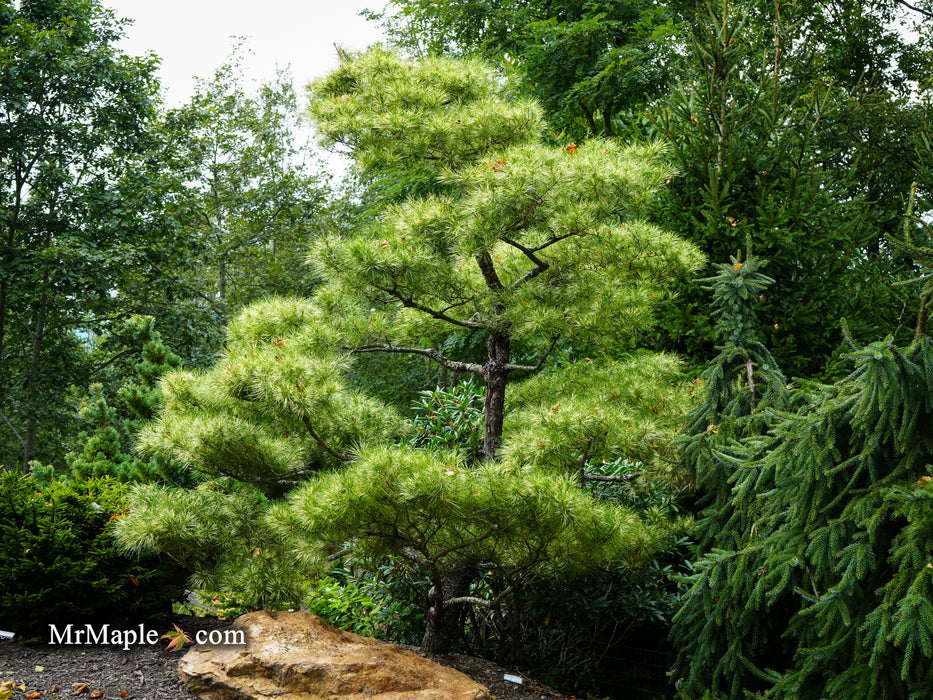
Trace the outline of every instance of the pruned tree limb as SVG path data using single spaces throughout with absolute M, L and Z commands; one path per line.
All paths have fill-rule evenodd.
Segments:
M 326 559 L 328 561 L 334 561 L 350 554 L 354 550 L 350 547 L 346 547 L 342 549 L 327 556 Z
M 496 603 L 492 600 L 470 596 L 462 596 L 453 598 L 443 601 L 444 606 L 452 605 L 469 604 L 480 605 L 486 607 L 491 607 Z
M 446 368 L 458 371 L 464 371 L 483 374 L 483 366 L 478 364 L 450 360 L 438 351 L 430 348 L 420 348 L 396 346 L 386 343 L 375 343 L 357 347 L 350 350 L 351 354 L 374 352 L 409 354 L 425 356 Z

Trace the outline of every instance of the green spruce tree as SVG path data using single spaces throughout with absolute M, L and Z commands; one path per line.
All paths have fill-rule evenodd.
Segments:
M 743 537 L 749 525 L 745 517 L 747 509 L 735 506 L 737 497 L 732 491 L 734 464 L 729 451 L 733 445 L 767 432 L 768 411 L 786 409 L 790 398 L 786 379 L 768 349 L 762 342 L 757 328 L 755 308 L 768 288 L 775 282 L 760 271 L 767 263 L 749 252 L 744 262 L 736 255 L 729 264 L 716 265 L 717 274 L 705 280 L 713 295 L 717 334 L 722 343 L 718 354 L 700 376 L 701 399 L 688 414 L 686 424 L 676 443 L 680 457 L 693 479 L 698 493 L 697 504 L 703 515 L 695 530 L 700 548 L 707 547 L 714 539 L 721 548 L 730 532 L 733 544 Z
M 675 670 L 681 697 L 832 699 L 928 697 L 933 690 L 933 643 L 931 504 L 933 437 L 929 429 L 933 410 L 933 345 L 921 326 L 910 345 L 901 348 L 890 338 L 850 350 L 853 372 L 833 385 L 805 384 L 766 408 L 759 404 L 758 420 L 766 418 L 766 430 L 746 420 L 744 430 L 732 431 L 733 443 L 706 451 L 704 463 L 696 457 L 704 440 L 695 436 L 687 441 L 686 456 L 706 466 L 699 479 L 715 496 L 715 508 L 672 634 L 680 649 Z M 932 259 L 928 240 L 917 239 L 896 241 L 927 265 Z M 727 388 L 711 383 L 710 405 L 726 406 Z M 921 297 L 928 300 L 932 285 L 927 275 Z

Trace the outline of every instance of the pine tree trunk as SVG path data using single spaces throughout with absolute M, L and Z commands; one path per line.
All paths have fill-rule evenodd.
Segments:
M 509 372 L 505 368 L 510 358 L 510 337 L 505 334 L 492 333 L 488 342 L 488 359 L 483 372 L 486 389 L 483 454 L 486 459 L 496 459 L 500 447 L 503 430 L 506 386 Z
M 450 570 L 441 572 L 432 577 L 436 582 L 429 592 L 430 607 L 426 620 L 426 628 L 421 645 L 422 650 L 428 653 L 439 654 L 447 653 L 450 649 L 453 641 L 462 636 L 465 617 L 463 604 L 447 605 L 445 601 L 469 595 L 471 585 L 476 575 L 475 567 L 459 564 Z

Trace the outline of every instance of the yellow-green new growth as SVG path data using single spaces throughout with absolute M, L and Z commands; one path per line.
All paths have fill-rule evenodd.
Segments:
M 356 163 L 364 172 L 390 168 L 422 167 L 431 171 L 456 167 L 471 162 L 489 150 L 538 139 L 544 126 L 540 108 L 531 100 L 504 101 L 502 88 L 489 67 L 478 61 L 456 61 L 444 58 L 426 58 L 416 62 L 403 59 L 389 51 L 377 49 L 355 57 L 344 56 L 339 68 L 326 77 L 311 83 L 311 114 L 322 135 L 322 144 L 328 147 L 341 146 L 352 151 Z
M 231 326 L 227 350 L 215 367 L 203 373 L 177 371 L 168 374 L 161 383 L 166 403 L 161 415 L 141 432 L 138 445 L 143 452 L 169 455 L 194 470 L 211 477 L 227 476 L 256 485 L 268 494 L 287 489 L 322 468 L 331 467 L 350 458 L 364 442 L 390 440 L 404 432 L 400 417 L 388 407 L 348 387 L 342 373 L 346 365 L 341 355 L 323 351 L 320 336 L 323 324 L 319 310 L 307 301 L 273 298 L 247 308 Z

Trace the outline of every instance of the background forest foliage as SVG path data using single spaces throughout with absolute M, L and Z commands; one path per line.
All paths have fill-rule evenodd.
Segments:
M 33 542 L 34 566 L 92 566 L 84 542 L 100 553 L 100 588 L 146 612 L 174 594 L 180 564 L 193 584 L 240 607 L 301 605 L 364 633 L 491 656 L 570 689 L 691 698 L 909 698 L 931 693 L 930 403 L 933 359 L 927 332 L 931 285 L 933 7 L 927 2 L 620 2 L 396 0 L 369 15 L 383 25 L 391 45 L 341 57 L 341 67 L 297 94 L 288 73 L 257 87 L 241 75 L 241 47 L 177 109 L 160 105 L 155 58 L 127 56 L 116 47 L 125 24 L 97 0 L 0 0 L 0 208 L 0 454 L 4 542 Z M 93 593 L 62 601 L 10 569 L 0 617 L 27 601 L 103 619 Z M 615 651 L 634 643 L 672 657 L 671 686 L 612 675 Z M 323 145 L 350 155 L 351 172 L 336 185 L 304 138 L 308 117 Z M 123 551 L 150 557 L 137 563 L 111 547 L 114 532 Z

